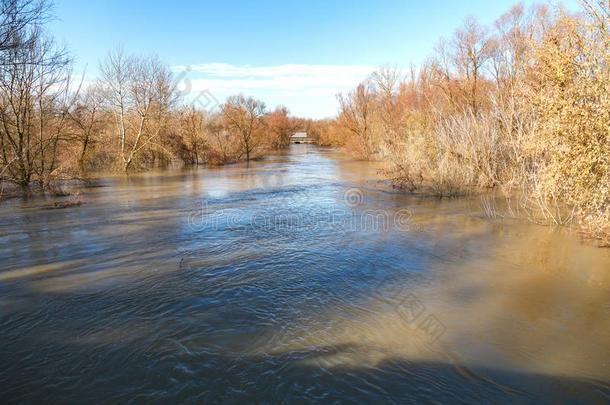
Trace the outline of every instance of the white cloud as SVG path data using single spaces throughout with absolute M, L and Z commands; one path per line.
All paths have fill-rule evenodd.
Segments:
M 294 115 L 318 118 L 332 116 L 337 112 L 336 94 L 351 90 L 371 73 L 376 67 L 363 65 L 321 65 L 291 64 L 264 66 L 234 65 L 222 63 L 212 63 L 187 66 L 183 64 L 172 68 L 182 76 L 193 94 L 207 90 L 220 100 L 232 94 L 242 93 L 264 100 L 272 109 L 275 105 L 282 104 L 288 107 Z

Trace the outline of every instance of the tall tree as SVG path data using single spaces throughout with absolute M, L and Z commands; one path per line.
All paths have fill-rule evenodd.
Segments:
M 109 95 L 108 106 L 115 116 L 119 163 L 123 171 L 129 171 L 135 160 L 146 151 L 156 150 L 165 151 L 159 139 L 167 128 L 171 111 L 177 99 L 177 94 L 170 70 L 155 57 L 138 57 L 128 56 L 121 50 L 117 50 L 110 53 L 101 66 L 102 78 L 102 83 Z
M 99 141 L 99 137 L 105 126 L 106 122 L 106 115 L 103 109 L 103 98 L 104 94 L 99 85 L 94 85 L 79 94 L 76 102 L 69 111 L 69 120 L 73 127 L 71 141 L 80 144 L 80 149 L 78 153 L 78 166 L 81 171 L 85 171 L 87 156 L 92 147 Z
M 221 113 L 228 128 L 239 136 L 243 155 L 245 155 L 246 161 L 250 160 L 255 150 L 259 147 L 262 142 L 261 130 L 264 126 L 263 117 L 266 107 L 264 103 L 251 97 L 246 97 L 240 94 L 228 98 L 221 108 Z
M 265 118 L 266 120 L 268 129 L 272 136 L 272 146 L 275 148 L 283 148 L 289 146 L 292 133 L 298 129 L 296 123 L 289 116 L 289 112 L 287 108 L 283 106 L 279 106 L 273 111 L 267 114 Z
M 71 61 L 65 49 L 58 47 L 39 25 L 43 18 L 41 13 L 46 9 L 46 3 L 41 2 L 13 1 L 1 3 L 2 12 L 17 13 L 17 15 L 1 16 L 4 38 L 0 38 L 0 99 L 0 163 L 4 168 L 4 179 L 26 188 L 34 179 L 45 187 L 58 164 L 57 156 L 59 142 L 66 140 L 66 115 L 73 98 L 70 92 L 70 67 Z
M 369 156 L 374 152 L 373 132 L 372 128 L 373 114 L 375 106 L 376 92 L 370 81 L 367 81 L 358 85 L 356 89 L 345 96 L 341 95 L 338 96 L 340 107 L 339 122 L 352 133 L 354 134 L 359 144 L 361 151 L 364 156 Z

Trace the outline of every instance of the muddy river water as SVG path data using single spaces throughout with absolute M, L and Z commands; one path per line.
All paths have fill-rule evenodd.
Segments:
M 249 164 L 104 178 L 79 194 L 84 205 L 49 210 L 55 199 L 13 199 L 0 204 L 0 403 L 43 403 L 192 402 L 203 403 L 403 403 L 410 402 L 467 403 L 608 403 L 610 399 L 610 251 L 589 246 L 567 231 L 511 220 L 487 219 L 479 197 L 441 200 L 398 193 L 379 181 L 378 164 L 354 161 L 335 151 L 308 145 L 294 145 L 290 150 Z

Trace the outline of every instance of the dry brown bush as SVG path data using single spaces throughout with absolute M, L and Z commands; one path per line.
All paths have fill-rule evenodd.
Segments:
M 610 6 L 604 1 L 583 1 L 581 14 L 571 16 L 563 10 L 538 5 L 527 10 L 518 4 L 498 19 L 492 28 L 483 27 L 468 19 L 450 40 L 441 41 L 434 56 L 415 73 L 406 79 L 394 70 L 383 68 L 351 93 L 340 98 L 341 111 L 335 123 L 330 125 L 324 136 L 324 143 L 342 145 L 363 156 L 388 160 L 393 166 L 386 174 L 397 186 L 441 196 L 457 195 L 495 188 L 518 200 L 521 214 L 540 223 L 568 224 L 576 219 L 583 232 L 605 244 L 610 243 Z

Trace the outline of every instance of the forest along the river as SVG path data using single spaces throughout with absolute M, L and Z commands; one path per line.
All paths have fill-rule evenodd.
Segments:
M 378 163 L 353 161 L 332 150 L 309 145 L 294 145 L 287 151 L 247 164 L 102 178 L 79 192 L 84 204 L 53 210 L 53 200 L 38 198 L 8 200 L 0 206 L 0 402 L 158 400 L 282 402 L 325 400 L 368 401 L 378 400 L 483 401 L 608 401 L 610 397 L 610 251 L 589 246 L 565 229 L 539 226 L 514 219 L 487 218 L 480 196 L 452 199 L 421 198 L 391 189 L 378 177 Z

